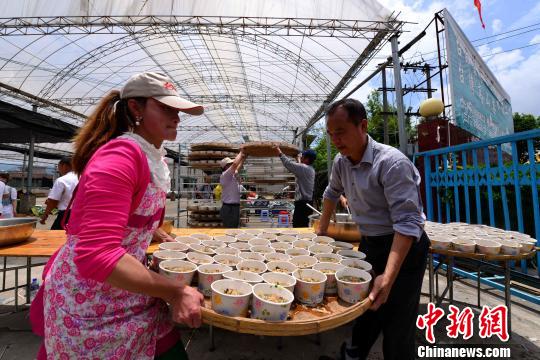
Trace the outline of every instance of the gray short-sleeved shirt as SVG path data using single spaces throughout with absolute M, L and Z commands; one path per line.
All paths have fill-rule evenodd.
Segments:
M 408 158 L 395 148 L 377 142 L 368 136 L 368 143 L 361 161 L 354 166 L 349 159 L 339 154 L 334 159 L 331 177 L 323 196 L 335 202 L 342 193 L 346 195 L 355 223 L 357 222 L 363 235 L 372 236 L 386 235 L 396 231 L 404 235 L 411 236 L 417 239 L 421 236 L 425 220 L 420 193 L 419 186 L 421 179 L 417 170 Z
M 232 166 L 225 171 L 221 174 L 220 179 L 220 183 L 222 187 L 222 202 L 226 204 L 240 204 L 240 186 L 237 175 L 236 171 L 233 170 Z
M 315 175 L 315 171 L 313 167 L 305 164 L 296 162 L 285 155 L 281 153 L 280 158 L 285 168 L 292 172 L 295 176 L 296 185 L 295 196 L 295 201 L 303 200 L 307 201 L 311 201 L 313 196 L 314 183 Z

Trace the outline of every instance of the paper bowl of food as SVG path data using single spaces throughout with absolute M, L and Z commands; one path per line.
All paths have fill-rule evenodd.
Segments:
M 523 253 L 529 253 L 529 252 L 533 251 L 534 248 L 536 244 L 536 240 L 532 238 L 527 238 L 529 239 L 523 238 L 519 239 L 514 240 L 519 243 L 519 244 L 523 246 L 520 248 L 520 252 Z
M 276 234 L 268 233 L 262 233 L 258 235 L 259 238 L 266 239 L 270 241 L 276 241 L 277 237 L 277 235 Z
M 335 263 L 339 264 L 342 260 L 342 256 L 337 254 L 331 253 L 320 253 L 322 254 L 317 254 L 313 256 L 319 261 L 317 262 L 326 263 Z
M 227 254 L 219 254 L 214 256 L 213 258 L 216 263 L 228 266 L 234 267 L 243 260 L 239 256 Z
M 369 288 L 372 277 L 367 271 L 349 267 L 344 268 L 344 269 L 337 271 L 335 275 L 337 283 L 338 293 L 338 297 L 344 301 L 350 303 L 355 303 L 364 300 L 369 294 Z
M 226 230 L 225 231 L 225 235 L 235 237 L 240 234 L 243 234 L 244 232 L 244 230 L 238 229 L 228 229 Z
M 366 256 L 363 252 L 354 250 L 341 250 L 336 253 L 344 258 L 354 258 L 362 260 L 366 258 Z
M 252 272 L 237 270 L 233 270 L 223 274 L 223 277 L 227 279 L 239 280 L 253 285 L 254 284 L 263 282 L 261 275 Z
M 215 281 L 211 285 L 212 292 L 211 297 L 212 308 L 215 312 L 225 316 L 238 317 L 246 317 L 247 315 L 252 293 L 252 286 L 245 282 L 237 280 L 225 279 Z
M 240 250 L 236 248 L 226 247 L 219 247 L 221 248 L 217 248 L 214 250 L 216 254 L 221 255 L 233 255 L 237 256 L 241 251 Z
M 207 255 L 213 255 L 215 254 L 215 250 L 211 247 L 201 244 L 192 244 L 188 245 L 191 250 L 195 252 Z
M 315 245 L 315 243 L 309 240 L 295 240 L 297 241 L 293 241 L 292 246 L 293 244 L 293 248 L 298 248 L 308 250 L 311 246 Z
M 476 248 L 476 241 L 472 239 L 466 238 L 456 238 L 451 240 L 453 248 L 458 251 L 470 253 L 474 253 Z
M 297 236 L 298 239 L 301 240 L 312 240 L 318 236 L 314 233 L 299 233 Z
M 291 243 L 299 239 L 295 236 L 289 235 L 281 235 L 276 237 L 276 241 L 280 242 Z
M 293 274 L 291 273 L 298 269 L 298 267 L 292 263 L 288 261 L 271 261 L 266 264 L 267 266 L 268 271 L 273 272 L 280 273 Z
M 340 263 L 345 266 L 349 267 L 363 270 L 369 272 L 372 270 L 372 265 L 368 262 L 364 260 L 356 259 L 342 259 Z
M 331 263 L 325 262 L 327 263 L 319 263 L 315 264 L 312 268 L 319 271 L 323 273 L 327 276 L 327 280 L 325 284 L 325 294 L 337 294 L 337 283 L 335 277 L 336 272 L 346 267 L 342 264 L 336 263 Z
M 294 247 L 290 244 L 292 243 L 285 242 L 281 242 L 279 241 L 277 242 L 271 243 L 270 246 L 272 248 L 276 251 L 278 252 L 285 253 L 285 251 L 290 249 Z
M 482 254 L 495 255 L 500 253 L 501 248 L 501 244 L 498 242 L 490 240 L 477 239 L 476 242 L 476 249 L 478 253 Z
M 241 252 L 238 256 L 244 260 L 247 260 L 264 261 L 264 258 L 265 259 L 263 254 L 254 252 Z
M 215 281 L 223 279 L 223 274 L 232 270 L 233 269 L 229 266 L 221 264 L 207 264 L 205 265 L 200 265 L 198 268 L 198 289 L 203 295 L 207 297 L 211 296 L 211 284 Z
M 213 263 L 215 261 L 214 260 L 211 256 L 204 254 L 196 252 L 188 252 L 186 258 L 190 261 L 198 265 L 209 264 Z
M 294 229 L 283 229 L 281 230 L 280 230 L 279 234 L 283 235 L 287 235 L 296 236 L 298 235 L 299 231 Z
M 300 256 L 296 256 L 291 258 L 289 261 L 300 269 L 305 269 L 310 268 L 318 262 L 318 260 L 314 257 L 306 255 L 302 255 Z
M 227 245 L 227 244 L 221 241 L 213 240 L 203 240 L 202 243 L 202 245 L 206 246 L 215 250 L 216 249 L 222 247 L 226 247 Z
M 331 245 L 331 244 L 335 242 L 336 241 L 332 238 L 327 236 L 317 236 L 311 240 L 317 244 Z
M 285 255 L 286 254 L 292 257 L 305 255 L 306 256 L 310 255 L 310 253 L 307 249 L 299 248 L 293 248 L 285 251 Z
M 452 239 L 448 237 L 436 236 L 434 237 L 430 237 L 431 247 L 436 250 L 447 250 L 451 249 L 452 243 Z
M 338 241 L 336 241 L 330 244 L 333 248 L 335 253 L 336 252 L 342 250 L 353 250 L 354 248 L 354 246 L 350 243 Z
M 197 265 L 187 261 L 181 260 L 164 260 L 159 263 L 159 273 L 173 280 L 182 286 L 189 286 L 197 269 Z
M 274 261 L 288 261 L 291 257 L 288 255 L 280 252 L 277 252 L 273 253 L 269 253 L 264 255 L 265 260 L 269 262 Z
M 264 256 L 266 254 L 275 252 L 276 251 L 272 248 L 268 246 L 257 245 L 255 246 L 251 246 L 250 251 L 254 253 L 258 253 L 263 255 Z
M 333 248 L 329 245 L 320 244 L 316 244 L 309 247 L 308 250 L 313 255 L 325 253 L 331 253 L 333 252 Z
M 206 234 L 199 233 L 195 233 L 190 235 L 192 237 L 201 240 L 201 241 L 206 240 L 213 240 L 213 237 Z
M 198 239 L 190 236 L 177 236 L 175 239 L 175 241 L 181 243 L 189 245 L 192 244 L 201 244 L 201 240 Z
M 267 267 L 265 263 L 261 261 L 251 260 L 244 260 L 242 261 L 236 265 L 236 270 L 255 272 L 253 273 L 261 274 L 267 271 Z
M 501 245 L 501 253 L 505 255 L 511 255 L 516 256 L 514 255 L 519 255 L 520 251 L 521 251 L 522 245 L 517 242 L 513 241 L 506 240 L 502 240 L 500 241 Z
M 253 285 L 253 296 L 251 312 L 251 318 L 274 322 L 286 321 L 292 303 L 294 299 L 294 296 L 292 292 L 282 287 L 265 283 Z
M 182 260 L 186 258 L 186 253 L 178 251 L 170 250 L 156 250 L 152 255 L 152 265 L 153 269 L 157 270 L 160 262 L 167 260 L 171 260 L 173 259 L 178 260 Z
M 270 240 L 261 238 L 253 238 L 247 242 L 251 246 L 269 246 L 270 244 Z
M 232 243 L 228 245 L 230 246 L 228 247 L 237 249 L 241 251 L 249 251 L 251 247 L 247 242 L 238 242 L 236 243 Z
M 245 229 L 244 232 L 253 236 L 257 236 L 263 233 L 264 231 L 261 229 Z
M 315 306 L 323 301 L 325 290 L 325 285 L 327 278 L 325 274 L 317 270 L 309 269 L 299 269 L 294 271 L 292 275 L 297 281 L 294 292 L 295 298 L 302 303 L 311 306 Z
M 294 292 L 294 288 L 296 284 L 296 279 L 292 276 L 288 274 L 284 273 L 273 272 L 269 272 L 262 275 L 263 280 L 267 283 L 273 285 L 281 286 L 285 288 L 293 293 Z
M 214 236 L 214 240 L 217 241 L 219 241 L 223 243 L 233 243 L 237 241 L 237 240 L 234 236 L 222 235 L 217 235 L 219 236 Z
M 243 233 L 235 236 L 236 240 L 242 242 L 247 242 L 251 240 L 252 239 L 256 238 L 256 236 L 252 234 L 244 233 Z
M 186 244 L 181 243 L 177 242 L 163 242 L 165 243 L 160 243 L 158 247 L 159 247 L 160 250 L 171 250 L 175 251 L 186 252 L 189 248 L 190 247 Z

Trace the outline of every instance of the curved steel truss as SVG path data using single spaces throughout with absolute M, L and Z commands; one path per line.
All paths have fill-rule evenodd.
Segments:
M 0 18 L 0 46 L 6 50 L 0 57 L 0 98 L 10 98 L 21 106 L 37 105 L 37 110 L 79 125 L 103 95 L 112 88 L 120 88 L 130 75 L 143 71 L 155 71 L 164 73 L 174 80 L 180 93 L 191 100 L 205 105 L 206 111 L 202 117 L 182 116 L 177 142 L 267 140 L 294 141 L 319 119 L 326 105 L 337 98 L 341 92 L 386 42 L 390 37 L 401 31 L 404 23 L 389 15 L 384 21 L 311 18 L 221 16 L 142 16 L 41 16 Z

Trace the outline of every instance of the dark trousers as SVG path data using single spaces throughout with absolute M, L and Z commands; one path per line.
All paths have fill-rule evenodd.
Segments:
M 221 208 L 220 213 L 221 218 L 223 222 L 225 228 L 238 228 L 240 221 L 240 209 L 239 204 L 226 204 L 224 203 Z
M 352 346 L 358 348 L 359 359 L 365 359 L 368 355 L 370 350 L 382 330 L 383 336 L 383 354 L 385 360 L 401 359 L 399 360 L 415 359 L 416 350 L 415 346 L 416 320 L 422 283 L 426 265 L 429 245 L 429 239 L 424 231 L 419 241 L 413 243 L 404 261 L 386 302 L 376 311 L 369 310 L 357 319 L 354 325 L 352 339 Z M 367 255 L 366 260 L 371 264 L 376 275 L 383 273 L 385 268 L 393 240 L 393 235 L 374 237 L 363 237 L 359 249 Z
M 51 230 L 64 230 L 64 228 L 62 226 L 62 220 L 66 211 L 67 210 L 60 210 L 57 212 L 57 216 L 51 227 Z M 69 219 L 70 211 L 68 211 L 66 215 L 65 224 L 63 225 L 66 225 L 67 224 Z
M 294 207 L 295 205 L 293 216 L 293 228 L 304 227 L 309 227 L 309 217 L 312 213 L 312 211 L 306 204 L 312 204 L 311 201 L 304 200 L 294 201 Z

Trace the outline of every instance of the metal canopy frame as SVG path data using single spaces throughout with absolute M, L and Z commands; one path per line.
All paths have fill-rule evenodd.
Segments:
M 0 43 L 12 45 L 20 41 L 0 63 L 0 74 L 11 66 L 18 67 L 20 74 L 0 88 L 0 100 L 12 99 L 22 108 L 37 104 L 39 113 L 54 115 L 73 125 L 80 126 L 97 101 L 110 89 L 120 87 L 131 74 L 142 71 L 156 71 L 164 73 L 174 80 L 181 95 L 205 105 L 206 111 L 202 118 L 182 114 L 177 142 L 167 142 L 166 147 L 177 149 L 178 143 L 209 141 L 241 142 L 245 139 L 299 142 L 298 138 L 320 119 L 328 103 L 332 102 L 388 41 L 402 30 L 405 23 L 392 14 L 384 21 L 308 18 L 209 16 L 76 16 L 0 18 Z M 77 57 L 70 54 L 63 59 L 66 49 L 78 49 Z M 52 39 L 60 40 L 65 46 L 53 46 Z M 34 52 L 39 48 L 48 49 L 43 55 Z M 107 39 L 100 42 L 93 39 Z

